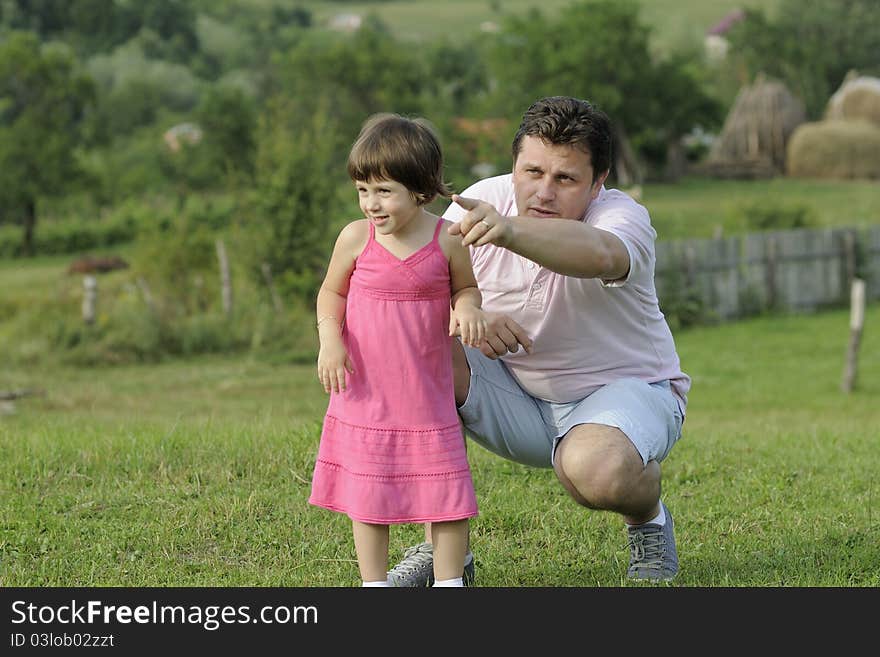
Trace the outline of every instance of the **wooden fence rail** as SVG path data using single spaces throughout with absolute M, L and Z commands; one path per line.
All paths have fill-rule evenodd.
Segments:
M 866 280 L 866 299 L 880 299 L 880 225 L 866 228 L 803 229 L 755 233 L 727 238 L 661 241 L 656 244 L 656 283 L 661 305 L 665 312 L 685 300 L 698 308 L 704 317 L 725 320 L 747 316 L 768 309 L 808 312 L 825 307 L 846 306 L 849 302 L 852 278 L 858 277 Z

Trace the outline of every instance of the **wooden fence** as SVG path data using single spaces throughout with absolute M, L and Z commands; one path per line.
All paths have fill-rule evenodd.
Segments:
M 865 280 L 868 300 L 880 299 L 880 225 L 867 228 L 804 229 L 755 233 L 727 238 L 663 241 L 656 243 L 656 286 L 664 313 L 700 315 L 700 319 L 726 320 L 751 315 L 768 309 L 806 312 L 826 307 L 845 306 L 849 303 L 851 280 L 857 276 Z

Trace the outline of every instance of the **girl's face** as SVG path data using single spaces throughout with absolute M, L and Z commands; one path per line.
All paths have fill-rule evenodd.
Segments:
M 381 180 L 368 181 L 356 181 L 355 185 L 358 193 L 360 207 L 365 216 L 374 226 L 377 232 L 385 235 L 398 233 L 408 225 L 414 217 L 418 216 L 422 209 L 417 203 L 412 192 L 403 185 L 395 181 Z

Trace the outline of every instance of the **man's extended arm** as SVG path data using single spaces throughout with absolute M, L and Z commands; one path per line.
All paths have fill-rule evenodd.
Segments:
M 628 252 L 622 241 L 612 233 L 569 219 L 522 217 L 504 217 L 490 203 L 454 195 L 452 199 L 467 211 L 459 222 L 450 227 L 449 233 L 462 235 L 463 244 L 477 246 L 491 243 L 514 252 L 560 274 L 581 278 L 600 278 L 614 281 L 627 275 L 630 265 Z

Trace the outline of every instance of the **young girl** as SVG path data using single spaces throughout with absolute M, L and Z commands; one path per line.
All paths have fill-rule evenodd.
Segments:
M 432 523 L 435 586 L 461 586 L 467 545 L 467 519 L 477 514 L 476 499 L 454 399 L 451 347 L 456 332 L 465 344 L 477 346 L 485 334 L 486 322 L 467 247 L 444 229 L 448 223 L 424 209 L 437 196 L 451 195 L 442 177 L 443 160 L 438 140 L 424 120 L 379 113 L 367 120 L 349 154 L 348 173 L 355 184 L 364 218 L 348 224 L 339 235 L 316 303 L 319 339 L 318 378 L 330 396 L 312 482 L 311 504 L 347 514 L 352 519 L 355 548 L 364 586 L 386 586 L 390 523 Z

